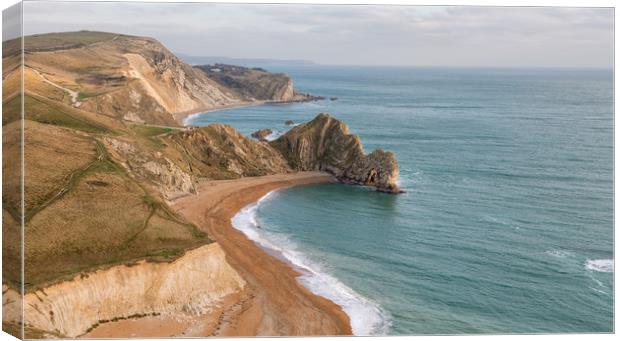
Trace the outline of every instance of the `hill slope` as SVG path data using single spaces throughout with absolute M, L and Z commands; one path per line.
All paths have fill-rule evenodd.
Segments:
M 284 73 L 271 73 L 261 68 L 249 68 L 240 66 L 223 64 L 214 64 L 212 65 L 200 65 L 195 67 L 205 72 L 212 79 L 222 86 L 230 89 L 236 92 L 237 96 L 248 101 L 278 101 L 282 102 L 289 101 L 305 101 L 319 99 L 323 98 L 297 92 L 294 88 L 292 79 Z
M 25 74 L 27 78 L 26 91 L 37 89 L 39 94 L 88 111 L 129 121 L 171 125 L 178 124 L 184 116 L 190 113 L 225 106 L 237 105 L 253 101 L 285 101 L 305 98 L 296 93 L 287 75 L 262 72 L 260 82 L 248 83 L 241 92 L 238 87 L 231 87 L 219 79 L 215 80 L 201 69 L 186 64 L 155 39 L 102 32 L 79 31 L 73 32 L 44 34 L 24 37 L 25 53 Z M 12 40 L 4 43 L 7 48 L 3 58 L 6 62 L 3 78 L 8 79 L 17 72 L 16 63 L 8 63 L 18 50 Z
M 24 106 L 23 126 L 25 183 L 24 190 L 24 289 L 30 296 L 79 275 L 84 278 L 95 272 L 145 260 L 152 263 L 181 260 L 184 254 L 214 242 L 208 235 L 167 206 L 170 199 L 197 193 L 196 182 L 206 179 L 216 180 L 285 173 L 310 169 L 331 171 L 343 181 L 372 185 L 390 191 L 398 169 L 391 153 L 364 156 L 358 138 L 350 136 L 342 123 L 322 114 L 310 123 L 294 128 L 280 140 L 270 143 L 248 139 L 230 126 L 178 127 L 183 113 L 255 101 L 307 100 L 315 97 L 298 93 L 287 75 L 269 73 L 263 70 L 225 66 L 216 76 L 185 64 L 154 39 L 109 33 L 83 31 L 68 33 L 56 33 L 25 37 L 25 65 L 21 74 L 19 51 L 14 41 L 4 42 L 3 67 L 3 262 L 3 288 L 21 288 L 20 250 L 21 186 L 19 175 L 22 131 L 21 110 Z M 27 332 L 26 337 L 70 335 L 44 328 Z M 42 320 L 59 322 L 45 309 Z M 15 319 L 5 323 L 17 330 Z M 24 94 L 20 94 L 22 75 L 24 80 Z

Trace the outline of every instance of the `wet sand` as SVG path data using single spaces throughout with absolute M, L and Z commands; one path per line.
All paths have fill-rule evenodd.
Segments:
M 340 306 L 322 297 L 313 294 L 295 280 L 299 275 L 290 265 L 268 254 L 231 225 L 231 218 L 242 208 L 256 201 L 272 190 L 301 185 L 337 181 L 329 174 L 318 172 L 300 172 L 296 173 L 220 181 L 205 181 L 198 185 L 198 194 L 177 199 L 170 203 L 172 207 L 209 234 L 222 247 L 231 266 L 236 269 L 247 282 L 246 288 L 234 304 L 224 309 L 212 334 L 224 336 L 283 335 L 348 335 L 352 333 L 349 319 Z

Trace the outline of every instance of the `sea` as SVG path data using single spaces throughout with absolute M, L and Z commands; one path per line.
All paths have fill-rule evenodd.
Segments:
M 272 139 L 291 129 L 284 121 L 305 122 L 326 111 L 347 124 L 353 134 L 359 135 L 367 153 L 377 148 L 395 152 L 400 168 L 399 184 L 407 193 L 397 195 L 379 193 L 365 187 L 339 184 L 320 184 L 275 191 L 239 212 L 231 223 L 260 245 L 280 255 L 303 273 L 299 281 L 313 292 L 339 303 L 349 316 L 355 335 L 479 334 L 492 333 L 608 333 L 613 331 L 613 277 L 614 273 L 613 232 L 613 74 L 611 69 L 520 69 L 314 66 L 270 67 L 270 71 L 288 72 L 299 91 L 327 97 L 322 101 L 301 103 L 275 104 L 217 111 L 192 116 L 187 123 L 200 126 L 215 123 L 228 123 L 247 136 L 261 128 L 273 129 Z

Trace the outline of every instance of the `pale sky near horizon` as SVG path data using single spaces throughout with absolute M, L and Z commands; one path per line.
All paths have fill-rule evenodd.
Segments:
M 614 11 L 610 8 L 508 7 L 378 6 L 325 5 L 268 5 L 184 3 L 37 2 L 24 2 L 24 34 L 82 30 L 95 30 L 154 37 L 174 52 L 197 56 L 220 56 L 238 58 L 304 59 L 324 64 L 377 65 L 480 66 L 503 67 L 613 67 L 613 39 Z

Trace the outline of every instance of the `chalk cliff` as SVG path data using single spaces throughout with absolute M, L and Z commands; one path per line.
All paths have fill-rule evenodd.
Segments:
M 165 315 L 177 316 L 182 315 L 196 316 L 206 313 L 227 295 L 236 293 L 243 289 L 245 282 L 236 271 L 229 266 L 225 259 L 225 254 L 216 242 L 187 252 L 186 254 L 170 263 L 139 262 L 135 265 L 121 265 L 77 276 L 71 280 L 28 293 L 24 297 L 24 313 L 27 330 L 38 331 L 47 337 L 75 337 L 80 336 L 99 323 L 134 316 Z M 3 303 L 4 311 L 10 315 L 5 318 L 5 322 L 17 322 L 19 307 L 18 295 L 14 290 L 4 287 Z

